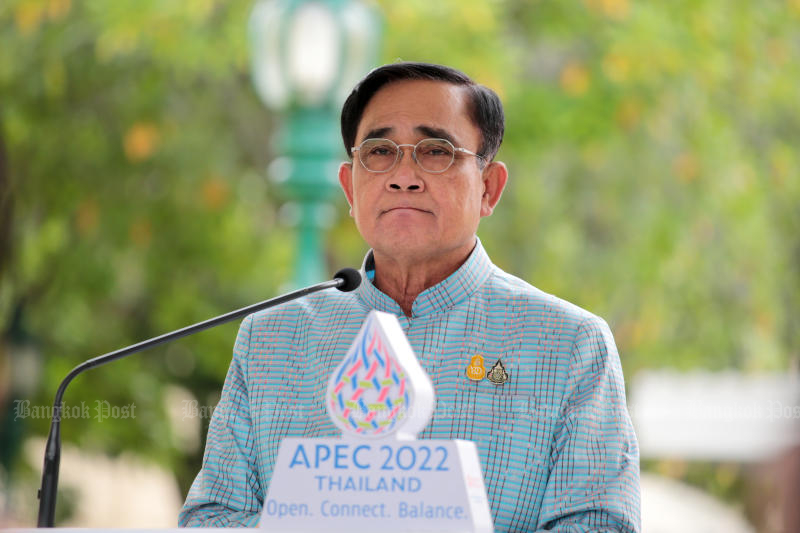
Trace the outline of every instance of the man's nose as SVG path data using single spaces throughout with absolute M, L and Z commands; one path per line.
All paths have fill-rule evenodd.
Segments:
M 413 153 L 413 146 L 409 147 L 401 146 L 400 158 L 386 183 L 388 189 L 398 191 L 413 191 L 418 192 L 424 190 L 424 182 L 420 177 L 421 169 L 414 160 Z

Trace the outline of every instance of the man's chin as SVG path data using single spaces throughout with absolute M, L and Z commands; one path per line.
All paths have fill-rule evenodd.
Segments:
M 397 234 L 391 235 L 384 235 L 371 246 L 376 252 L 385 257 L 390 259 L 415 258 L 422 260 L 426 257 L 433 256 L 440 252 L 440 247 L 424 238 L 420 238 L 420 232 L 398 232 Z

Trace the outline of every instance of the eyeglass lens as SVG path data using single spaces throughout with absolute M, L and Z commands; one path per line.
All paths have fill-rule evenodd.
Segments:
M 442 139 L 426 139 L 419 142 L 415 147 L 413 154 L 417 162 L 422 169 L 429 172 L 442 172 L 448 169 L 454 160 L 454 146 L 447 141 Z M 387 139 L 366 139 L 359 149 L 359 156 L 362 163 L 368 170 L 375 172 L 385 172 L 391 169 L 399 159 L 400 148 L 394 142 Z

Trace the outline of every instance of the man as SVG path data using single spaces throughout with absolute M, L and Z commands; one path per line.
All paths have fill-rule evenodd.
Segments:
M 611 333 L 601 319 L 503 272 L 491 263 L 476 235 L 480 218 L 490 215 L 501 197 L 508 175 L 505 164 L 493 160 L 504 135 L 503 109 L 497 95 L 454 69 L 430 64 L 398 63 L 377 68 L 359 83 L 345 102 L 342 113 L 342 136 L 353 161 L 341 164 L 338 177 L 359 231 L 371 249 L 362 266 L 365 282 L 354 292 L 325 291 L 273 310 L 252 315 L 242 323 L 220 403 L 210 425 L 203 466 L 190 491 L 180 519 L 182 525 L 255 525 L 268 487 L 280 440 L 287 436 L 329 437 L 339 434 L 327 416 L 322 395 L 329 376 L 341 360 L 370 309 L 396 314 L 419 360 L 433 381 L 438 401 L 432 420 L 419 437 L 476 441 L 497 531 L 639 531 L 639 451 L 626 409 L 622 371 Z

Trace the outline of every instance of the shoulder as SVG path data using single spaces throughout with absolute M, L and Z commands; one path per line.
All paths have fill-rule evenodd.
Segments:
M 261 324 L 291 320 L 307 320 L 322 316 L 339 313 L 352 307 L 357 304 L 356 298 L 350 293 L 341 292 L 335 289 L 326 289 L 326 290 L 304 296 L 277 306 L 254 313 L 248 317 L 255 324 Z
M 292 331 L 300 331 L 312 323 L 324 324 L 331 323 L 335 319 L 340 320 L 344 317 L 361 312 L 361 306 L 353 293 L 347 293 L 332 289 L 328 289 L 267 309 L 260 311 L 248 316 L 244 321 L 250 323 L 251 332 L 265 334 L 270 331 L 274 334 L 285 334 Z
M 501 306 L 509 313 L 523 321 L 530 324 L 546 325 L 564 332 L 570 332 L 575 335 L 581 330 L 588 328 L 593 330 L 607 328 L 605 321 L 591 312 L 563 299 L 548 293 L 515 276 L 508 273 L 493 265 L 492 272 L 481 290 L 486 298 L 497 306 Z

